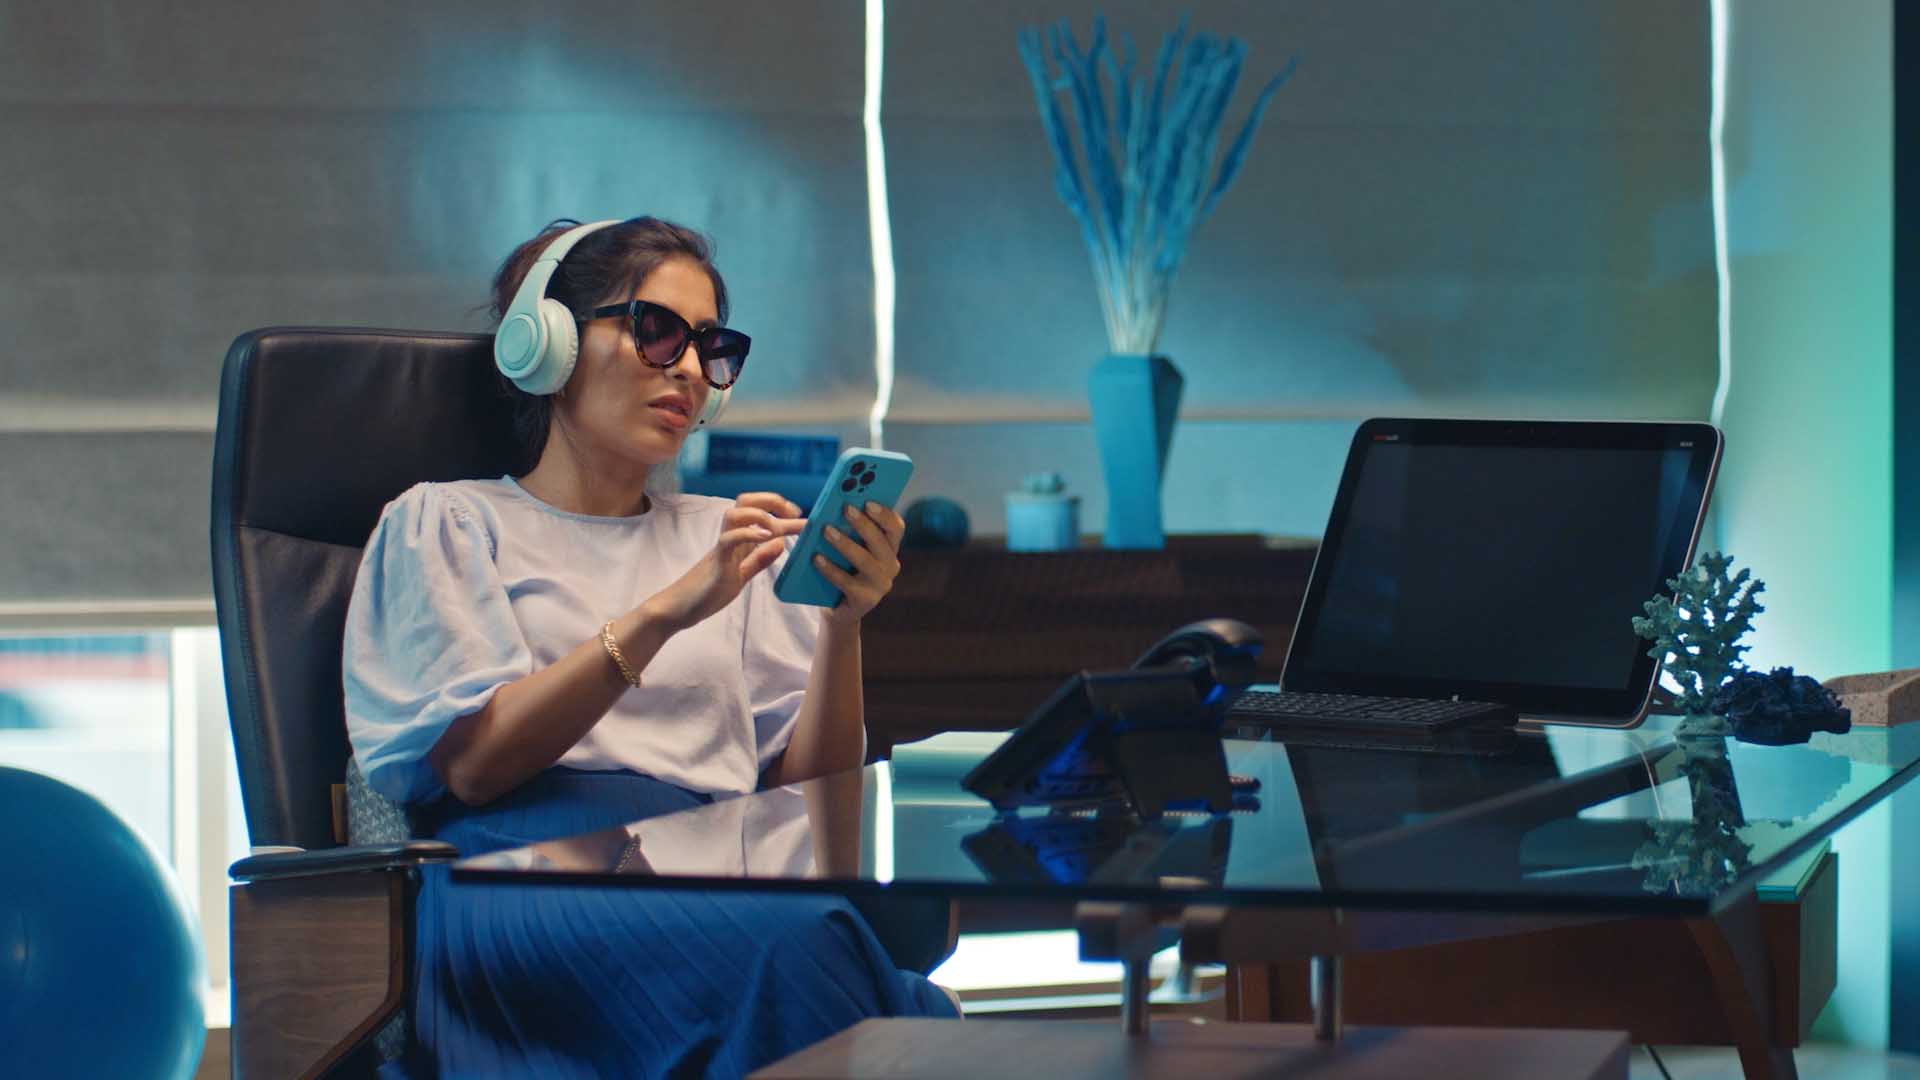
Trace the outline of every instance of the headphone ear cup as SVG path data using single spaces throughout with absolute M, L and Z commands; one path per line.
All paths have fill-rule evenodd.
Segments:
M 693 430 L 699 430 L 708 426 L 718 418 L 724 409 L 731 394 L 731 388 L 721 389 L 710 389 L 700 415 L 693 424 Z
M 558 301 L 542 297 L 534 314 L 544 330 L 542 353 L 526 372 L 514 380 L 523 391 L 537 395 L 550 395 L 563 389 L 575 366 L 578 352 L 578 327 L 570 310 Z
M 547 395 L 561 391 L 574 368 L 578 350 L 578 326 L 571 313 L 562 303 L 546 298 L 546 292 L 559 265 L 578 242 L 597 231 L 619 224 L 615 219 L 574 226 L 543 249 L 523 278 L 494 336 L 493 353 L 497 369 L 525 393 Z
M 524 389 L 524 380 L 537 373 L 546 344 L 544 331 L 540 321 L 532 313 L 520 312 L 509 315 L 496 330 L 493 351 L 497 369 L 505 376 Z

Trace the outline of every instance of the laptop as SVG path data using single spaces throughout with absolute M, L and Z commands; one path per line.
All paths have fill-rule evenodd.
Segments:
M 1249 690 L 1227 712 L 1227 734 L 1339 742 L 1349 736 L 1422 738 L 1469 731 L 1507 731 L 1521 719 L 1631 728 L 1647 713 L 1659 672 L 1630 622 L 1692 559 L 1724 442 L 1718 429 L 1702 423 L 1372 419 L 1356 431 L 1276 691 Z

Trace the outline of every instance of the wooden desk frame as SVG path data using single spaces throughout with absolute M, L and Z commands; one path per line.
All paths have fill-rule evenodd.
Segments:
M 1352 927 L 1346 932 L 1357 946 L 1344 961 L 1344 1019 L 1361 1024 L 1623 1029 L 1636 1044 L 1734 1045 L 1751 1080 L 1797 1076 L 1790 1049 L 1801 1043 L 1837 983 L 1838 856 L 1827 854 L 1792 903 L 1762 903 L 1752 894 L 1712 916 L 1691 919 L 1640 917 L 1551 926 L 1512 921 L 1504 934 L 1368 949 L 1368 935 Z M 1308 956 L 1317 938 L 1301 935 L 1299 924 L 1262 927 L 1264 913 L 1246 911 L 1238 929 L 1223 921 L 1221 933 L 1257 939 L 1200 943 L 1195 955 L 1268 953 L 1264 961 L 1231 963 L 1227 985 L 1227 1016 L 1232 1020 L 1300 1022 L 1311 1015 Z M 1371 944 L 1390 944 L 1375 932 Z

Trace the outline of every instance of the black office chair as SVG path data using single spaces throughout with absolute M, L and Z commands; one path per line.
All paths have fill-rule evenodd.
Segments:
M 223 371 L 213 473 L 212 558 L 229 709 L 249 833 L 253 847 L 299 849 L 253 855 L 232 866 L 233 1075 L 243 1078 L 366 1074 L 377 1063 L 371 1037 L 398 1016 L 412 988 L 412 907 L 418 864 L 455 855 L 445 843 L 414 841 L 347 845 L 342 790 L 348 764 L 340 669 L 345 614 L 363 548 L 385 503 L 419 481 L 498 476 L 515 468 L 508 401 L 496 385 L 488 335 L 282 328 L 245 333 L 230 347 Z
M 490 336 L 374 330 L 279 328 L 246 333 L 231 345 L 223 372 L 213 475 L 212 547 L 216 602 L 229 707 L 249 834 L 254 848 L 291 848 L 244 858 L 230 869 L 234 1075 L 240 1078 L 368 1074 L 394 1046 L 394 1036 L 372 1040 L 398 1016 L 412 989 L 412 907 L 419 863 L 453 858 L 451 846 L 433 840 L 348 844 L 345 795 L 350 752 L 345 733 L 341 662 L 345 614 L 363 549 L 384 505 L 416 482 L 495 476 L 523 470 L 512 439 L 509 404 L 493 373 Z M 898 965 L 928 972 L 954 948 L 950 911 L 941 900 L 872 901 L 855 900 Z

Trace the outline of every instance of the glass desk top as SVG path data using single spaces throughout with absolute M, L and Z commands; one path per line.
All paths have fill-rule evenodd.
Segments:
M 1913 776 L 1920 755 L 1920 725 L 1816 735 L 1810 744 L 1782 747 L 1672 737 L 1672 718 L 1656 717 L 1636 731 L 1559 728 L 1525 734 L 1509 752 L 1480 756 L 1226 740 L 1227 766 L 1259 786 L 1232 814 L 1173 814 L 1145 823 L 1125 809 L 1000 813 L 962 788 L 959 780 L 1006 735 L 959 733 L 895 748 L 894 760 L 611 829 L 462 860 L 452 867 L 455 880 L 752 890 L 1380 909 L 1697 915 L 1709 912 L 1788 864 Z

